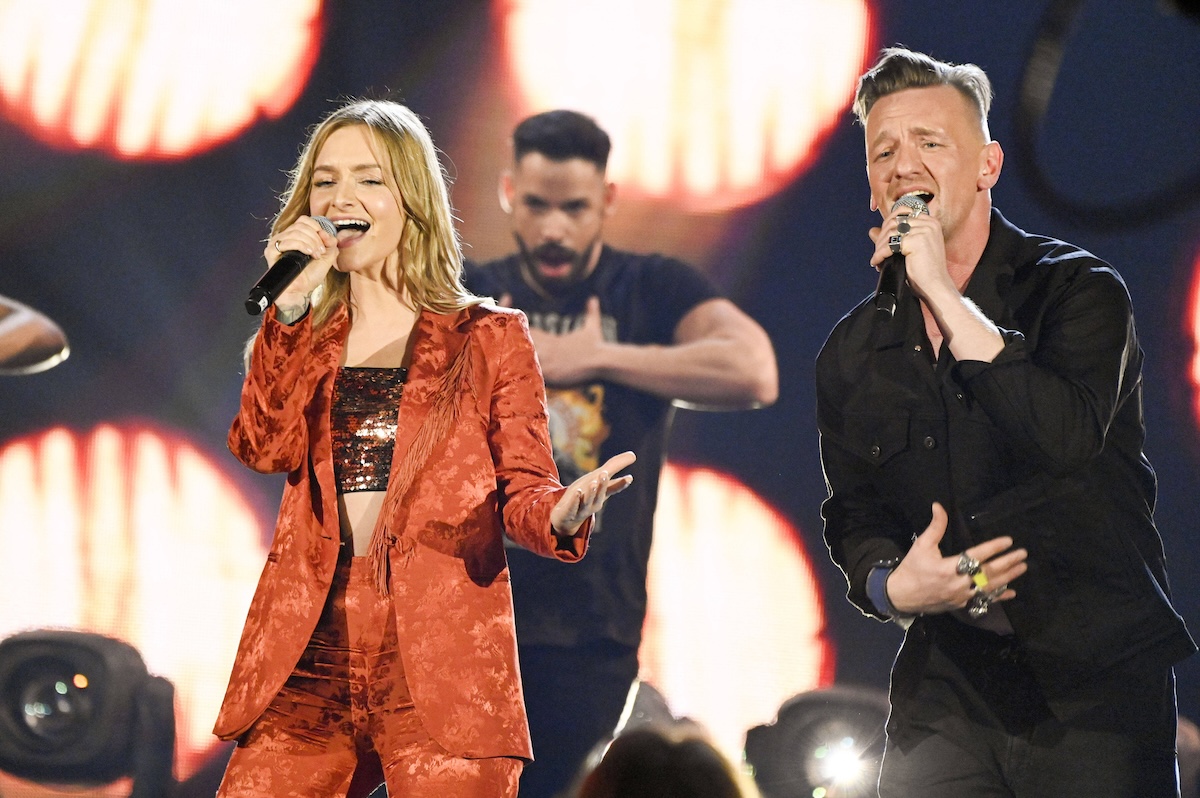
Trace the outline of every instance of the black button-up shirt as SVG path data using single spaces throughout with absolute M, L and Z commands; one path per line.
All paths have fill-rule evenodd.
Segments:
M 1020 231 L 993 209 L 989 242 L 964 292 L 1002 331 L 1006 345 L 992 363 L 955 361 L 945 344 L 933 363 L 918 301 L 910 295 L 890 318 L 865 300 L 836 325 L 817 360 L 817 414 L 829 497 L 822 508 L 827 546 L 849 582 L 849 599 L 868 615 L 881 615 L 865 594 L 871 567 L 901 558 L 930 520 L 931 503 L 942 502 L 951 519 L 941 550 L 948 556 L 995 536 L 1008 535 L 1028 551 L 1029 570 L 1013 585 L 1018 597 L 1002 605 L 1048 691 L 1138 658 L 1166 665 L 1196 650 L 1181 620 L 1170 605 L 1162 546 L 1152 518 L 1156 487 L 1154 472 L 1143 454 L 1141 360 L 1128 291 L 1110 265 L 1070 244 Z

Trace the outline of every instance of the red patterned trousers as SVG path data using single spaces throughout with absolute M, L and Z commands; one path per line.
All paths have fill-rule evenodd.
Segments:
M 257 722 L 240 739 L 226 770 L 217 798 L 316 798 L 364 796 L 385 780 L 392 798 L 515 798 L 523 761 L 515 758 L 464 759 L 449 754 L 431 738 L 421 724 L 406 682 L 399 650 L 392 602 L 373 588 L 365 557 L 342 557 L 318 626 L 290 678 Z

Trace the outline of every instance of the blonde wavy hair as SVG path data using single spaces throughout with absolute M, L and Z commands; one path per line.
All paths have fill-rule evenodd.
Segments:
M 414 112 L 397 102 L 381 100 L 354 100 L 336 109 L 314 127 L 293 170 L 289 174 L 289 185 L 282 199 L 282 206 L 271 227 L 274 235 L 310 212 L 309 199 L 316 159 L 331 134 L 341 128 L 358 125 L 366 129 L 371 146 L 383 169 L 385 181 L 405 215 L 399 250 L 400 278 L 414 307 L 441 313 L 453 312 L 485 301 L 469 293 L 462 285 L 462 252 L 449 199 L 448 178 L 429 133 Z M 313 297 L 313 324 L 320 327 L 340 306 L 350 306 L 349 275 L 331 269 Z

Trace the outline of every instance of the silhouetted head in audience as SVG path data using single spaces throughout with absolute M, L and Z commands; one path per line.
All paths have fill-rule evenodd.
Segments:
M 642 726 L 624 733 L 615 738 L 597 764 L 581 778 L 574 794 L 576 798 L 759 798 L 759 793 L 749 776 L 743 774 L 695 725 L 683 724 L 675 726 Z

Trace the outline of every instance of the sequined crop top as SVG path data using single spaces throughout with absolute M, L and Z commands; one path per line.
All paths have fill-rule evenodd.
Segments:
M 341 367 L 335 377 L 331 413 L 332 452 L 336 485 L 340 493 L 385 490 L 388 483 L 397 426 L 398 408 L 407 374 L 407 368 L 383 368 Z

